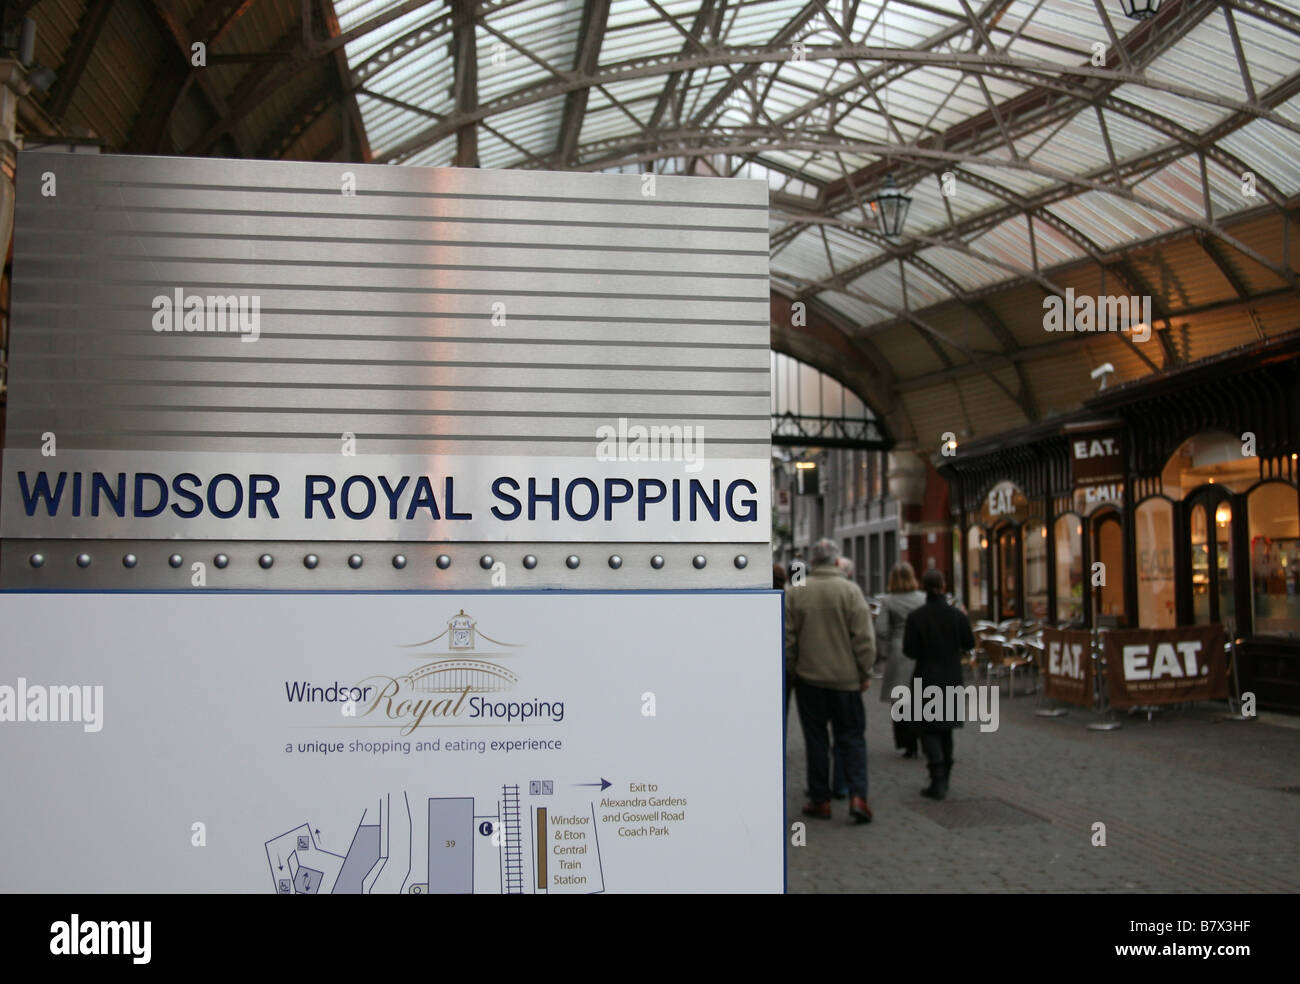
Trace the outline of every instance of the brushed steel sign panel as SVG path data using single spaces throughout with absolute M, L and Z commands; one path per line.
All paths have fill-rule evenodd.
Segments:
M 7 419 L 0 497 L 1 583 L 78 584 L 77 577 L 30 566 L 30 556 L 60 539 L 143 544 L 158 541 L 302 543 L 528 544 L 583 544 L 602 562 L 565 570 L 564 587 L 606 585 L 605 546 L 676 544 L 687 556 L 763 557 L 770 537 L 767 188 L 760 182 L 658 176 L 649 190 L 639 176 L 27 153 L 19 155 Z M 300 511 L 263 524 L 250 517 L 119 515 L 112 505 L 74 522 L 27 506 L 18 475 L 138 476 L 246 474 L 251 459 L 302 500 L 307 476 L 456 476 L 457 488 L 476 500 L 473 521 L 392 520 L 381 489 L 377 508 L 365 518 L 310 522 Z M 664 479 L 702 482 L 696 521 L 676 522 L 598 510 L 591 520 L 489 521 L 493 481 L 501 477 L 570 483 L 581 479 L 621 496 L 624 482 L 653 498 Z M 601 456 L 602 432 L 702 433 L 699 472 L 671 462 Z M 716 557 L 706 576 L 710 587 L 763 585 L 767 563 L 722 565 Z M 619 575 L 630 586 L 657 586 L 667 575 L 646 563 Z M 713 482 L 734 492 L 732 509 L 714 503 Z M 538 584 L 536 568 L 521 568 L 511 586 Z

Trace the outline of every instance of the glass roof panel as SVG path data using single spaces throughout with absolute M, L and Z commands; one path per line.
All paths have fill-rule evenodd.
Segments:
M 350 64 L 355 66 L 377 51 L 421 24 L 437 19 L 447 13 L 446 4 L 440 0 L 435 0 L 353 40 L 345 48 Z M 344 33 L 398 5 L 399 0 L 335 0 L 334 6 L 340 29 Z
M 967 290 L 971 291 L 991 285 L 1006 279 L 1009 275 L 1005 268 L 985 262 L 978 257 L 949 247 L 931 247 L 921 251 L 918 255 L 940 270 Z
M 1256 119 L 1235 132 L 1219 140 L 1219 144 L 1233 153 L 1289 195 L 1300 194 L 1300 136 L 1267 120 Z
M 1131 241 L 1147 239 L 1161 232 L 1177 228 L 1179 223 L 1167 216 L 1101 191 L 1089 190 L 1075 197 L 1049 206 L 1048 211 L 1080 231 L 1094 243 L 1106 249 L 1112 249 Z
M 1195 100 L 1179 95 L 1134 84 L 1124 84 L 1114 91 L 1116 96 L 1173 121 L 1190 130 L 1204 130 L 1229 115 L 1232 111 L 1214 104 Z
M 1240 73 L 1223 10 L 1218 10 L 1211 14 L 1151 65 L 1145 73 L 1148 77 L 1194 88 L 1226 98 L 1245 101 L 1247 94 Z
M 1293 73 L 1300 64 L 1300 37 L 1253 15 L 1242 9 L 1233 9 L 1233 15 L 1246 60 L 1257 92 L 1266 91 Z M 1293 11 L 1297 8 L 1294 0 L 1289 0 L 1283 5 Z
M 1195 157 L 1189 156 L 1174 162 L 1134 185 L 1134 190 L 1190 217 L 1201 218 L 1205 215 L 1205 199 L 1200 175 L 1199 160 Z

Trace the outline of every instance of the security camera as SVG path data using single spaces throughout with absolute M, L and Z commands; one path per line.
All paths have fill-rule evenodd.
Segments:
M 1115 373 L 1115 366 L 1111 363 L 1107 362 L 1094 369 L 1090 374 L 1092 379 L 1096 380 L 1100 379 L 1099 391 L 1106 389 L 1109 375 Z

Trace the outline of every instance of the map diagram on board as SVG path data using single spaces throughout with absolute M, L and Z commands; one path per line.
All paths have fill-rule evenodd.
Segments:
M 594 802 L 584 798 L 571 812 L 553 807 L 554 783 L 550 779 L 529 781 L 527 794 L 532 803 L 525 810 L 519 785 L 504 785 L 491 801 L 465 797 L 414 796 L 407 792 L 386 795 L 362 811 L 344 854 L 324 847 L 320 829 L 306 822 L 273 837 L 263 845 L 275 894 L 583 894 L 604 892 L 605 886 Z M 598 783 L 580 784 L 606 788 L 611 784 L 603 778 Z

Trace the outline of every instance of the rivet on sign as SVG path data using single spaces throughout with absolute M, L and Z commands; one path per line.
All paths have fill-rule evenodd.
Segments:
M 268 554 L 263 554 L 259 556 L 258 563 L 262 569 L 270 569 L 274 563 L 274 559 L 272 555 Z
M 697 555 L 692 559 L 693 566 L 697 569 L 702 569 L 706 566 L 707 562 L 706 558 L 702 555 Z
M 442 554 L 437 557 L 436 564 L 439 569 L 446 570 L 451 566 L 451 559 L 448 555 Z
M 570 569 L 577 569 L 580 564 L 580 558 L 576 555 L 569 555 L 566 559 L 566 566 Z
M 309 554 L 304 557 L 303 562 L 304 566 L 308 569 L 315 569 L 319 563 L 319 557 L 314 554 Z
M 173 568 L 179 568 L 183 562 L 183 556 L 177 553 L 175 553 L 169 556 L 168 561 L 169 565 Z
M 743 569 L 747 567 L 748 559 L 746 555 L 741 554 L 736 556 L 734 560 L 735 567 L 738 569 Z
M 348 563 L 349 567 L 355 570 L 360 569 L 363 563 L 363 558 L 358 554 L 351 554 L 348 559 Z
M 45 559 L 43 554 L 39 553 L 34 553 L 30 556 L 29 561 L 30 565 L 34 568 L 38 568 L 44 565 Z
M 659 570 L 663 568 L 665 563 L 665 558 L 661 555 L 653 555 L 650 562 L 653 569 Z
M 482 569 L 487 570 L 491 569 L 494 563 L 493 558 L 489 555 L 486 554 L 481 556 L 479 562 Z
M 621 568 L 623 562 L 622 557 L 616 554 L 609 557 L 608 563 L 610 568 L 616 570 Z
M 538 561 L 536 556 L 529 554 L 524 557 L 522 562 L 524 567 L 529 570 L 536 568 Z
M 394 568 L 399 570 L 404 569 L 407 563 L 407 558 L 401 554 L 396 554 L 392 559 L 392 564 Z
M 214 565 L 221 570 L 227 567 L 229 563 L 229 559 L 227 555 L 223 554 L 217 554 L 214 559 Z
M 123 556 L 122 561 L 124 567 L 129 568 L 134 568 L 137 564 L 138 560 L 136 555 L 132 553 L 128 553 Z
M 77 565 L 82 568 L 85 568 L 89 566 L 91 562 L 91 558 L 89 554 L 83 553 L 77 556 L 76 561 Z

